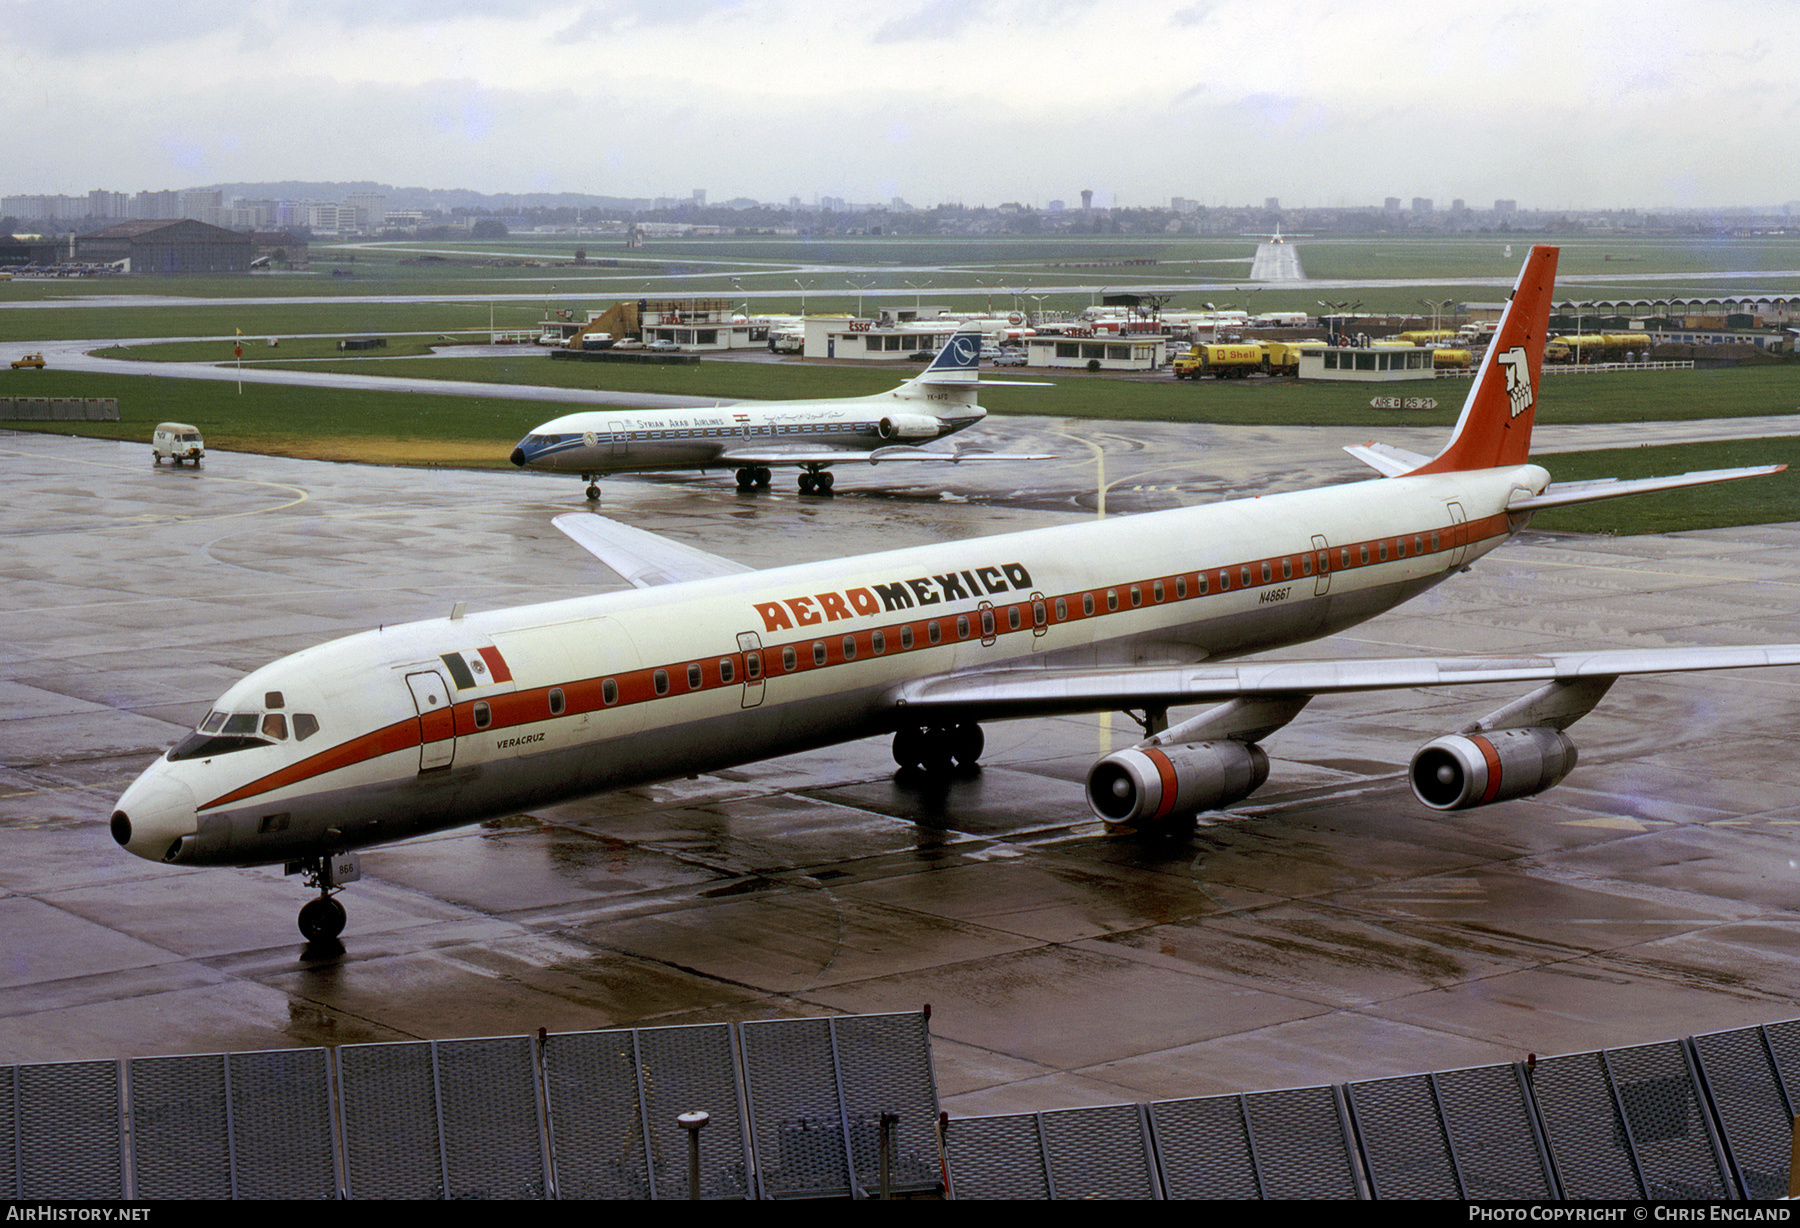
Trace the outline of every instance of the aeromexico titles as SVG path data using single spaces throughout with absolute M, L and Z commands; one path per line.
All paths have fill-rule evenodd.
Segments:
M 1092 765 L 1084 793 L 1094 815 L 1116 828 L 1140 828 L 1234 804 L 1265 781 L 1269 762 L 1260 745 L 1318 694 L 1484 682 L 1535 684 L 1537 688 L 1467 727 L 1430 740 L 1413 758 L 1409 781 L 1422 804 L 1444 811 L 1530 795 L 1560 782 L 1577 760 L 1566 730 L 1626 674 L 1800 663 L 1800 645 L 1473 657 L 1257 661 L 1246 654 L 1325 636 L 1368 619 L 1436 585 L 1508 540 L 1541 508 L 1771 472 L 1778 466 L 1646 479 L 1557 485 L 1528 458 L 1557 249 L 1534 248 L 1448 444 L 1432 458 L 1374 444 L 1350 450 L 1384 475 L 1373 481 L 759 571 L 586 511 L 556 517 L 557 526 L 632 582 L 631 590 L 393 626 L 319 645 L 254 671 L 221 696 L 196 731 L 147 768 L 116 805 L 112 833 L 133 854 L 186 867 L 289 863 L 320 893 L 301 910 L 301 931 L 314 940 L 338 934 L 345 916 L 334 892 L 353 873 L 355 849 L 605 791 L 879 734 L 892 735 L 898 763 L 933 772 L 981 755 L 981 721 L 1112 710 L 1137 714 L 1148 736 Z M 1211 705 L 1172 725 L 1171 707 Z
M 798 467 L 801 494 L 830 495 L 835 481 L 829 467 L 851 463 L 957 463 L 979 461 L 1049 459 L 1039 454 L 998 454 L 963 448 L 944 450 L 920 446 L 962 431 L 982 420 L 986 412 L 976 402 L 981 334 L 967 330 L 955 332 L 923 372 L 889 392 L 861 397 L 638 411 L 587 411 L 566 415 L 536 427 L 512 450 L 511 459 L 516 466 L 581 474 L 589 501 L 600 499 L 599 478 L 616 473 L 676 470 L 735 470 L 738 488 L 746 491 L 770 485 L 773 467 Z

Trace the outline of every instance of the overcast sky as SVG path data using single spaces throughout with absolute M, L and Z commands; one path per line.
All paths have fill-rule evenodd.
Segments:
M 5 35 L 0 193 L 139 192 L 241 180 L 358 180 L 493 192 L 565 191 L 623 196 L 788 197 L 974 204 L 1076 202 L 1085 187 L 1103 204 L 1166 205 L 1176 195 L 1210 204 L 1357 205 L 1418 196 L 1485 207 L 1504 196 L 1527 208 L 1772 205 L 1798 199 L 1800 13 L 1774 0 L 1674 0 L 1657 4 L 1416 2 L 925 0 L 833 5 L 792 0 L 630 0 L 501 6 L 469 0 L 176 0 L 60 6 L 0 0 Z

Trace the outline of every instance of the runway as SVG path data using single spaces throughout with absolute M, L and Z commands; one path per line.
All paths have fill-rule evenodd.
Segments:
M 342 956 L 311 958 L 293 927 L 303 888 L 271 870 L 175 870 L 125 856 L 105 828 L 118 792 L 243 672 L 289 651 L 378 624 L 588 593 L 619 582 L 549 526 L 550 515 L 579 505 L 579 483 L 531 474 L 386 469 L 215 453 L 198 469 L 152 468 L 147 445 L 7 434 L 0 680 L 0 1063 L 911 1009 L 930 1002 L 941 1098 L 954 1116 L 1316 1084 L 1649 1041 L 1794 1016 L 1800 984 L 1800 757 L 1794 753 L 1800 670 L 1626 680 L 1574 730 L 1582 765 L 1549 795 L 1446 817 L 1418 806 L 1397 775 L 1416 746 L 1516 696 L 1493 688 L 1321 699 L 1270 741 L 1271 782 L 1224 821 L 1154 841 L 1107 839 L 1087 815 L 1078 784 L 1095 757 L 1140 736 L 1123 716 L 994 724 L 981 771 L 934 790 L 897 776 L 885 741 L 866 742 L 571 804 L 365 853 Z M 608 510 L 628 521 L 760 567 L 1024 528 L 1095 514 L 1097 458 L 1103 459 L 1108 515 L 1362 475 L 1337 449 L 1367 431 L 1285 433 L 999 418 L 982 428 L 997 449 L 1037 449 L 1057 438 L 1066 461 L 915 475 L 846 467 L 835 500 L 733 492 L 728 481 L 687 475 L 606 483 Z M 1524 537 L 1395 614 L 1286 656 L 1372 655 L 1783 642 L 1800 638 L 1799 524 L 1643 538 Z M 1430 451 L 1426 435 L 1390 440 Z

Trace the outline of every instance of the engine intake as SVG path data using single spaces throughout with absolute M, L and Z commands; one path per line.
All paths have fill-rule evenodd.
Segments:
M 1442 811 L 1469 808 L 1537 794 L 1561 782 L 1576 765 L 1578 754 L 1576 746 L 1562 731 L 1544 726 L 1476 734 L 1443 736 L 1423 746 L 1412 759 L 1409 776 L 1414 795 L 1427 806 Z
M 1266 753 L 1256 744 L 1225 740 L 1160 747 L 1133 747 L 1104 757 L 1090 769 L 1085 787 L 1092 813 L 1107 823 L 1120 824 L 1153 822 L 1226 805 L 1246 797 L 1266 781 L 1270 767 Z
M 883 440 L 900 439 L 935 438 L 939 433 L 941 424 L 934 416 L 918 414 L 894 414 L 880 419 L 877 425 L 878 436 Z

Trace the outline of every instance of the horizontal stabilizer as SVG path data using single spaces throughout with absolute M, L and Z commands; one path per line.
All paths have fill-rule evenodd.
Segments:
M 1393 446 L 1372 441 L 1368 444 L 1345 446 L 1343 450 L 1383 475 L 1389 477 L 1399 476 L 1416 469 L 1425 464 L 1429 457 Z
M 1785 470 L 1786 464 L 1770 465 L 1694 472 L 1677 476 L 1636 479 L 1598 479 L 1584 482 L 1552 483 L 1539 495 L 1516 499 L 1508 504 L 1508 512 L 1533 511 L 1650 492 L 1708 484 L 1779 473 Z
M 1645 674 L 1794 665 L 1800 664 L 1800 643 L 1754 647 L 1713 647 L 1603 651 L 1501 657 L 1355 659 L 1132 667 L 1002 669 L 940 676 L 903 684 L 890 693 L 895 706 L 946 720 L 976 720 L 1065 714 L 1217 702 L 1243 696 L 1311 695 L 1488 683 L 1539 682 Z
M 638 589 L 744 573 L 755 569 L 733 561 L 590 512 L 574 512 L 553 517 L 553 525 Z

